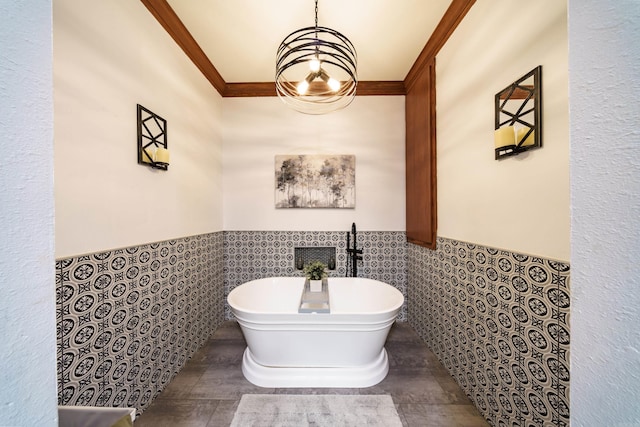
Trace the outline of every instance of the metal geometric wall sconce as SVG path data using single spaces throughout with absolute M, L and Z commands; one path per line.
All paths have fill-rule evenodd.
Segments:
M 166 120 L 137 103 L 137 112 L 138 164 L 149 166 L 156 169 L 167 170 L 169 163 L 169 155 L 167 139 L 167 125 Z
M 542 147 L 542 67 L 538 66 L 534 69 L 495 95 L 495 128 L 494 143 L 496 160 L 506 157 L 516 155 L 529 150 Z

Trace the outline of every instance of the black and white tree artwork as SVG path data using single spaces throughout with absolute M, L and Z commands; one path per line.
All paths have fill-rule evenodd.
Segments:
M 275 155 L 275 208 L 355 208 L 355 155 Z

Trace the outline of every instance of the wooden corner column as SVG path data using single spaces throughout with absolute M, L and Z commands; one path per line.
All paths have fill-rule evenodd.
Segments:
M 436 114 L 436 80 L 435 61 L 436 55 L 477 0 L 453 0 L 404 80 L 406 91 L 405 111 L 406 117 L 406 219 L 407 241 L 433 249 L 436 249 L 437 223 Z
M 406 224 L 407 240 L 412 243 L 434 249 L 436 248 L 437 212 L 436 128 L 435 83 L 435 59 L 432 59 L 415 78 L 412 86 L 408 88 L 405 101 L 406 129 Z

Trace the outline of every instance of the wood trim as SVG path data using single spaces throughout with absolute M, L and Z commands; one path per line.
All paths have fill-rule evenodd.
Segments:
M 276 96 L 275 82 L 257 82 L 255 83 L 226 83 L 224 92 L 222 94 L 223 97 L 265 97 Z
M 359 81 L 356 92 L 356 96 L 375 96 L 398 95 L 407 95 L 403 81 Z
M 428 66 L 429 71 L 430 89 L 429 97 L 430 111 L 429 117 L 430 125 L 429 139 L 430 141 L 430 159 L 431 173 L 430 177 L 431 195 L 431 241 L 427 243 L 429 248 L 435 250 L 437 245 L 437 191 L 438 187 L 437 182 L 437 129 L 436 86 L 436 58 L 434 57 Z
M 404 80 L 405 87 L 407 92 L 415 82 L 422 68 L 428 65 L 447 41 L 464 17 L 474 4 L 476 0 L 453 0 L 440 21 L 423 49 L 406 76 Z
M 259 82 L 257 83 L 226 83 L 222 97 L 265 97 L 276 96 L 275 82 Z M 373 96 L 406 95 L 403 81 L 362 81 L 357 84 L 356 96 Z
M 437 164 L 436 141 L 436 112 L 435 57 L 423 67 L 418 75 L 415 83 L 407 92 L 405 101 L 406 139 L 406 227 L 407 241 L 422 246 L 432 249 L 436 249 L 437 229 Z
M 166 0 L 140 0 L 145 6 L 174 40 L 220 94 L 224 94 L 226 83 L 204 52 L 171 7 Z

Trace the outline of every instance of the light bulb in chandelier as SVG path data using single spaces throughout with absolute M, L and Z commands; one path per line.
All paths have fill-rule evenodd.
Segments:
M 340 89 L 341 85 L 341 83 L 337 80 L 328 75 L 325 71 L 321 69 L 319 73 L 320 78 L 328 85 L 331 90 L 331 91 L 336 92 Z
M 316 58 L 310 60 L 309 63 L 309 67 L 311 71 L 312 72 L 316 73 L 320 71 L 321 65 L 321 64 L 320 60 L 316 57 Z
M 341 87 L 341 83 L 335 79 L 332 78 L 331 77 L 327 83 L 333 92 L 338 92 Z
M 309 83 L 305 80 L 302 80 L 297 86 L 297 93 L 300 95 L 305 95 L 307 92 L 309 87 Z
M 318 74 L 315 72 L 310 72 L 305 79 L 298 83 L 297 87 L 296 88 L 298 94 L 301 95 L 305 95 L 307 92 L 311 83 L 315 78 Z

